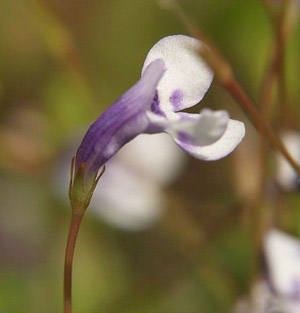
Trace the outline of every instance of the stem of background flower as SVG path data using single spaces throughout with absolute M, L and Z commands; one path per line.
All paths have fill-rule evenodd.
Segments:
M 62 19 L 52 10 L 50 2 L 44 1 L 31 1 L 30 4 L 25 5 L 35 14 L 32 14 L 32 21 L 35 25 L 37 31 L 40 36 L 41 41 L 47 48 L 47 50 L 60 67 L 60 70 L 66 74 L 74 84 L 76 89 L 77 88 L 84 91 L 86 96 L 91 103 L 99 97 L 93 95 L 92 84 L 80 55 L 78 52 L 74 38 Z
M 51 6 L 47 3 L 36 1 L 32 1 L 30 9 L 34 11 L 34 15 L 35 19 L 33 21 L 39 26 L 38 31 L 44 44 L 46 45 L 50 54 L 58 61 L 63 65 L 64 69 L 72 72 L 76 71 L 80 77 L 84 77 L 86 80 L 86 72 L 76 48 L 76 46 L 71 34 L 67 28 L 64 24 L 51 9 Z
M 274 92 L 276 80 L 278 83 L 279 101 L 281 110 L 280 115 L 281 123 L 285 126 L 289 110 L 287 101 L 287 97 L 284 60 L 285 45 L 289 36 L 293 29 L 294 24 L 288 27 L 288 32 L 285 25 L 288 21 L 286 15 L 290 14 L 291 10 L 290 6 L 294 6 L 294 0 L 284 2 L 278 10 L 274 7 L 274 2 L 262 0 L 270 16 L 273 28 L 273 42 L 270 51 L 271 60 L 264 76 L 260 92 L 260 110 L 262 118 L 271 125 L 273 116 L 272 111 L 274 104 Z M 269 225 L 268 214 L 266 211 L 265 194 L 268 182 L 268 161 L 270 154 L 270 149 L 265 144 L 264 140 L 260 140 L 258 151 L 260 159 L 260 164 L 261 172 L 259 193 L 257 199 L 253 212 L 253 253 L 251 271 L 251 278 L 253 283 L 259 274 L 259 266 L 258 262 L 261 249 L 262 239 L 266 229 Z
M 249 118 L 252 123 L 263 136 L 268 139 L 272 146 L 274 148 L 281 152 L 282 154 L 299 175 L 300 173 L 300 166 L 291 156 L 279 138 L 275 134 L 269 123 L 263 119 L 250 96 L 246 92 L 239 82 L 236 79 L 232 68 L 221 53 L 207 35 L 199 29 L 195 23 L 189 18 L 175 0 L 169 0 L 164 2 L 164 5 L 173 10 L 185 25 L 192 36 L 201 40 L 204 44 L 199 52 L 214 72 L 216 77 L 219 81 L 229 92 L 240 105 Z
M 289 37 L 296 26 L 297 20 L 297 14 L 295 17 L 295 10 L 297 13 L 297 8 L 298 4 L 296 0 L 286 0 L 281 6 L 281 10 L 276 12 L 273 1 L 270 5 L 269 1 L 263 1 L 270 16 L 274 31 L 274 42 L 271 51 L 272 56 L 270 64 L 263 81 L 260 94 L 261 104 L 261 113 L 263 118 L 270 120 L 271 116 L 272 97 L 274 89 L 274 84 L 277 77 L 280 111 L 280 120 L 283 127 L 286 126 L 289 113 L 289 109 L 285 75 L 285 46 Z
M 64 313 L 72 313 L 72 269 L 74 253 L 76 242 L 78 235 L 79 230 L 84 213 L 78 213 L 76 214 L 72 213 L 72 216 L 68 236 L 65 254 L 64 273 Z
M 265 7 L 266 7 L 267 11 L 270 16 L 272 21 L 274 21 L 277 17 L 277 11 L 275 6 L 274 5 L 274 1 L 272 0 L 261 0 Z
M 278 55 L 278 86 L 280 109 L 280 118 L 281 126 L 286 127 L 288 123 L 289 113 L 289 101 L 287 91 L 286 73 L 285 60 L 285 49 L 287 41 L 295 28 L 297 24 L 299 16 L 299 1 L 295 0 L 287 0 L 283 2 L 281 13 L 278 19 L 273 22 L 278 22 L 275 25 L 275 33 L 277 45 Z

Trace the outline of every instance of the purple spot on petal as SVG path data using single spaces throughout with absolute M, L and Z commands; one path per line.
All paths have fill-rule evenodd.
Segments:
M 194 140 L 193 136 L 190 135 L 184 132 L 181 132 L 181 131 L 177 133 L 178 139 L 180 141 L 183 143 L 193 145 L 195 144 L 195 140 Z
M 176 89 L 172 94 L 170 98 L 169 99 L 173 106 L 175 110 L 176 112 L 176 110 L 180 110 L 182 108 L 180 107 L 183 97 L 183 93 L 180 89 Z
M 151 104 L 151 110 L 152 112 L 162 116 L 165 116 L 165 114 L 160 108 L 160 103 L 157 91 L 156 92 L 155 96 Z

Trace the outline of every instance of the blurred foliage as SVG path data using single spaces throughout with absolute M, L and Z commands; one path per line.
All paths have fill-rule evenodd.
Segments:
M 138 79 L 144 58 L 149 48 L 163 36 L 187 32 L 172 13 L 159 7 L 154 0 L 105 0 L 73 1 L 62 0 L 44 1 L 0 0 L 1 73 L 0 82 L 1 115 L 0 119 L 1 137 L 1 253 L 0 312 L 62 312 L 62 264 L 70 210 L 68 204 L 57 195 L 52 185 L 52 172 L 64 146 L 112 103 L 115 99 Z M 240 168 L 235 167 L 242 150 L 259 138 L 238 106 L 218 84 L 214 84 L 200 106 L 227 109 L 233 118 L 244 120 L 247 124 L 247 136 L 237 151 L 225 159 L 217 162 L 206 163 L 191 159 L 183 176 L 166 193 L 168 200 L 168 212 L 160 223 L 144 233 L 124 233 L 87 214 L 80 233 L 74 265 L 74 312 L 229 312 L 236 299 L 248 290 L 250 278 L 252 202 L 246 203 L 236 182 L 240 173 L 255 166 L 255 158 L 247 160 Z M 181 2 L 186 10 L 214 40 L 232 64 L 240 81 L 257 101 L 261 81 L 269 59 L 272 30 L 270 21 L 260 1 L 236 1 L 186 0 Z M 299 126 L 299 26 L 287 46 L 287 75 L 291 106 L 290 127 Z M 299 217 L 297 195 L 280 193 L 280 202 L 273 198 L 263 205 L 273 208 L 279 207 L 276 225 L 296 235 Z M 240 184 L 247 183 L 247 177 L 238 180 Z

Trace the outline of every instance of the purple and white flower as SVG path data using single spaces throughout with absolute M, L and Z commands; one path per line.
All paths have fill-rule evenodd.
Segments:
M 242 312 L 261 313 L 274 313 L 278 312 L 287 313 L 300 313 L 300 241 L 296 238 L 276 229 L 271 229 L 265 234 L 263 245 L 263 251 L 265 262 L 266 275 L 260 280 L 255 283 L 252 288 L 248 297 L 244 297 L 238 301 L 235 307 L 234 312 L 238 313 Z
M 300 309 L 300 241 L 293 237 L 278 230 L 272 229 L 266 235 L 264 241 L 264 253 L 266 261 L 269 281 L 271 286 L 275 293 L 298 303 Z
M 103 165 L 127 143 L 140 134 L 168 133 L 172 135 L 175 141 L 181 148 L 197 158 L 203 160 L 216 160 L 224 157 L 234 150 L 244 136 L 245 132 L 244 123 L 230 119 L 227 111 L 212 111 L 208 109 L 202 110 L 200 114 L 187 114 L 179 111 L 195 105 L 202 99 L 210 86 L 214 75 L 198 54 L 203 44 L 199 40 L 183 35 L 176 35 L 163 38 L 149 51 L 143 67 L 141 79 L 106 110 L 89 128 L 77 152 L 75 163 L 75 176 L 79 173 L 80 169 L 84 169 L 84 181 L 89 187 L 94 180 L 99 168 Z
M 296 302 L 275 293 L 270 287 L 270 286 L 266 280 L 263 279 L 256 282 L 251 289 L 249 295 L 245 297 L 240 298 L 234 306 L 233 311 L 235 313 L 270 313 L 300 313 L 300 304 Z

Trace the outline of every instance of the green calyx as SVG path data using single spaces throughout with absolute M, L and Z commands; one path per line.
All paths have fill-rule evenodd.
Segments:
M 75 171 L 75 165 L 76 157 L 73 157 L 72 159 L 70 175 L 69 192 L 69 197 L 71 204 L 73 214 L 83 214 L 86 210 L 90 203 L 92 196 L 97 185 L 100 179 L 105 171 L 105 165 L 100 173 L 101 174 L 96 174 L 92 179 L 91 183 L 90 183 L 88 188 L 86 188 L 84 179 L 85 175 L 85 165 L 86 164 L 82 163 L 77 171 Z

